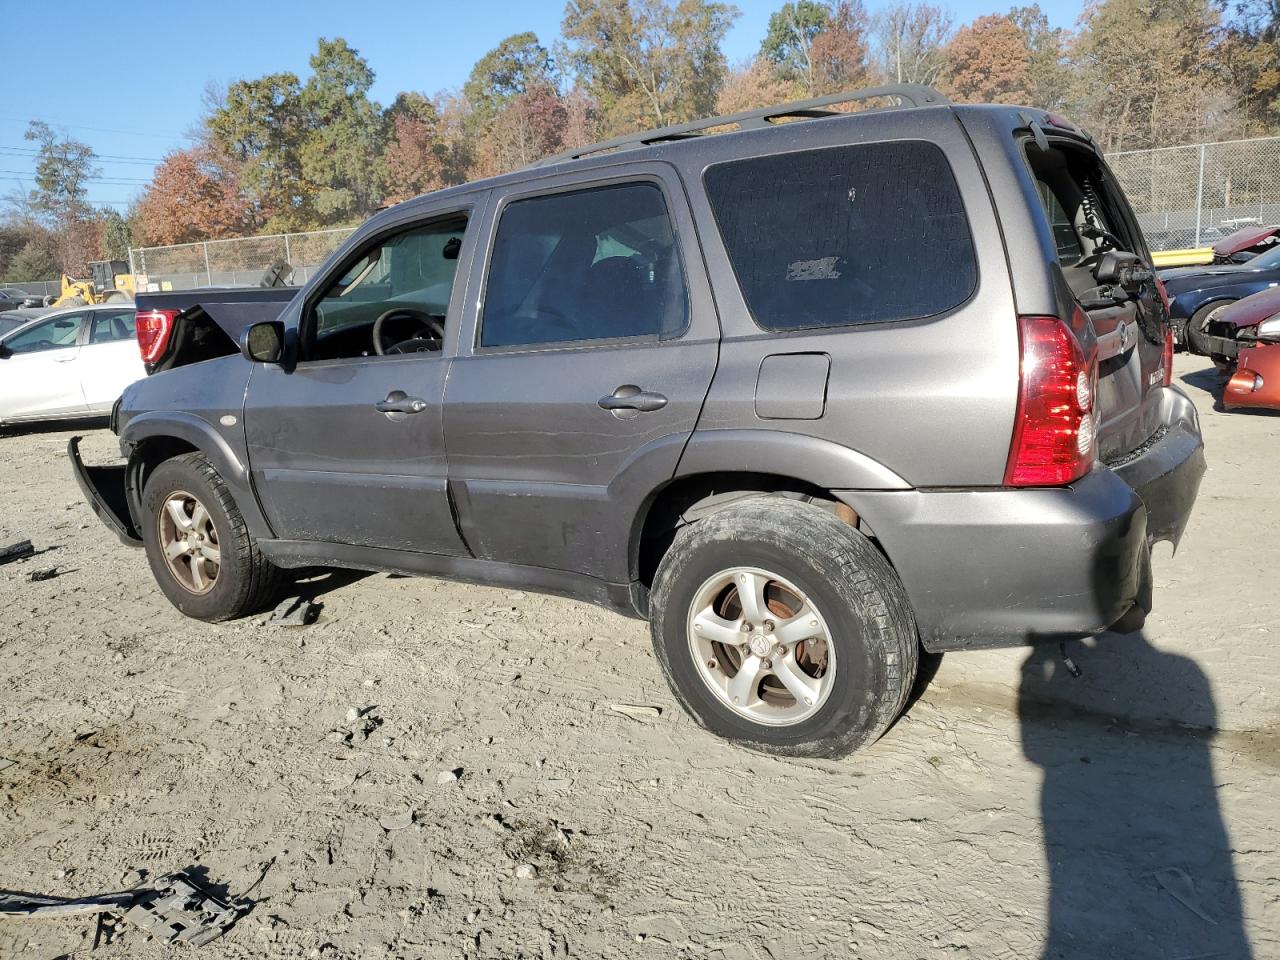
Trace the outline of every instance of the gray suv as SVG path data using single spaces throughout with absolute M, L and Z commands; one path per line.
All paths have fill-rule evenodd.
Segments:
M 185 615 L 212 621 L 244 616 L 268 604 L 285 569 L 322 565 L 438 576 L 564 594 L 649 620 L 656 656 L 677 698 L 698 722 L 723 737 L 782 755 L 839 755 L 877 738 L 904 708 L 920 653 L 1050 641 L 1140 627 L 1151 602 L 1150 544 L 1181 537 L 1205 466 L 1195 408 L 1170 380 L 1172 347 L 1165 300 L 1132 212 L 1092 139 L 1065 119 L 1022 107 L 953 105 L 928 88 L 893 86 L 667 128 L 588 147 L 504 176 L 426 195 L 376 214 L 299 290 L 218 290 L 138 295 L 137 335 L 151 376 L 127 389 L 112 419 L 128 465 L 87 468 L 71 445 L 76 474 L 99 515 L 128 543 L 142 544 L 161 589 Z

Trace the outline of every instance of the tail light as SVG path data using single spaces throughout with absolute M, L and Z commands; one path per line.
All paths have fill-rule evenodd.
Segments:
M 1162 387 L 1168 387 L 1172 385 L 1174 345 L 1174 335 L 1171 327 L 1166 327 L 1161 356 Z
M 151 310 L 137 312 L 135 316 L 136 335 L 143 362 L 148 364 L 157 362 L 164 354 L 168 346 L 174 327 L 174 322 L 180 311 L 174 310 Z
M 1004 480 L 1008 486 L 1042 486 L 1065 485 L 1078 479 L 1091 469 L 1095 459 L 1096 426 L 1094 407 L 1097 382 L 1097 361 L 1088 359 L 1070 328 L 1057 317 L 1019 317 L 1021 360 L 1020 383 L 1013 437 Z

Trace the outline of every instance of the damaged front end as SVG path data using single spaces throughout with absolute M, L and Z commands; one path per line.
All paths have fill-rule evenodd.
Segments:
M 78 485 L 93 511 L 99 518 L 125 545 L 137 547 L 142 545 L 142 539 L 130 510 L 126 485 L 126 466 L 122 464 L 103 466 L 85 466 L 79 453 L 80 436 L 74 436 L 69 440 L 67 450 Z
M 1280 289 L 1270 289 L 1241 300 L 1227 308 L 1210 329 L 1215 361 L 1221 371 L 1230 376 L 1223 390 L 1222 405 L 1228 409 L 1249 408 L 1280 409 Z

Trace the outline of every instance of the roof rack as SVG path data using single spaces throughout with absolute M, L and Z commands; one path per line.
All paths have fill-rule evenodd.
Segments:
M 862 89 L 769 107 L 703 119 L 622 136 L 583 147 L 564 151 L 535 162 L 532 167 L 545 166 L 608 151 L 687 139 L 702 135 L 706 130 L 724 126 L 735 126 L 740 130 L 758 129 L 770 126 L 781 120 L 820 118 L 841 113 L 828 108 L 844 103 L 881 98 L 898 99 L 892 108 L 944 105 L 952 101 L 932 87 L 916 84 L 894 84 L 884 86 Z

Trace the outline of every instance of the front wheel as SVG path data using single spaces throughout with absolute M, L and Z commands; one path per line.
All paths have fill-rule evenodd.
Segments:
M 901 712 L 917 668 L 918 642 L 913 616 L 900 580 L 883 556 L 858 531 L 821 507 L 782 497 L 763 496 L 716 513 L 680 531 L 659 567 L 651 598 L 651 631 L 657 656 L 677 699 L 702 726 L 722 737 L 765 752 L 796 756 L 839 756 L 875 740 Z
M 1207 356 L 1211 354 L 1211 348 L 1207 340 L 1209 324 L 1216 320 L 1227 307 L 1235 301 L 1219 301 L 1204 306 L 1197 310 L 1187 322 L 1185 328 L 1185 337 L 1190 350 L 1194 353 Z
M 180 612 L 197 619 L 213 622 L 245 616 L 261 609 L 278 589 L 281 573 L 259 552 L 225 483 L 204 454 L 190 453 L 168 460 L 156 467 L 146 482 L 142 500 L 142 533 L 149 564 L 159 587 Z

